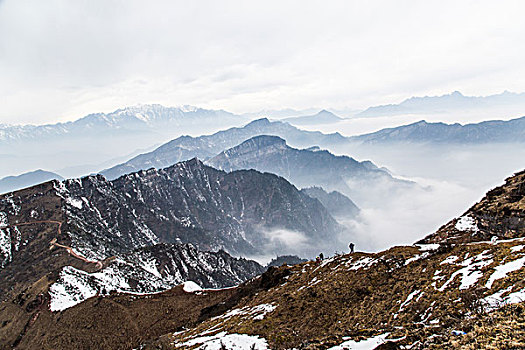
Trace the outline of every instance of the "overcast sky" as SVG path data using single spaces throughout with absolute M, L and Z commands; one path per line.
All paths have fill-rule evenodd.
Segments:
M 263 109 L 292 107 L 358 108 L 387 103 L 395 103 L 414 95 L 438 95 L 457 90 L 469 95 L 486 95 L 509 90 L 518 92 L 525 91 L 525 1 L 390 1 L 304 1 L 150 1 L 0 0 L 0 123 L 42 123 L 76 119 L 91 112 L 108 112 L 120 107 L 142 103 L 159 103 L 170 106 L 188 104 L 237 112 L 251 112 Z

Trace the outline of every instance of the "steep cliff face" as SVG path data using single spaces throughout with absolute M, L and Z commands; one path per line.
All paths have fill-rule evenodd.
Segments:
M 100 176 L 83 178 L 77 181 L 65 181 L 64 194 L 73 205 L 67 205 L 68 218 L 80 231 L 75 237 L 84 237 L 77 247 L 83 244 L 82 250 L 88 252 L 93 251 L 93 257 L 106 257 L 122 250 L 127 250 L 160 242 L 191 243 L 203 250 L 224 250 L 237 255 L 280 253 L 292 251 L 303 254 L 315 254 L 312 245 L 321 243 L 325 248 L 334 244 L 341 229 L 320 202 L 302 193 L 284 179 L 271 174 L 262 174 L 256 171 L 241 171 L 226 173 L 204 165 L 197 158 L 160 170 L 152 169 L 131 174 L 109 182 Z

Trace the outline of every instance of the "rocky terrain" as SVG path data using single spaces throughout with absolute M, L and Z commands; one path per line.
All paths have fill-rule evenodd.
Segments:
M 466 212 L 413 246 L 400 246 L 376 253 L 355 252 L 351 254 L 331 256 L 320 262 L 309 261 L 290 266 L 272 267 L 262 274 L 233 288 L 202 290 L 191 282 L 159 293 L 147 293 L 148 281 L 162 284 L 176 267 L 177 256 L 184 256 L 188 262 L 186 275 L 196 280 L 201 272 L 214 277 L 206 265 L 221 266 L 220 271 L 227 271 L 229 281 L 235 283 L 238 276 L 261 271 L 255 263 L 232 259 L 224 252 L 204 253 L 189 245 L 152 244 L 144 249 L 137 249 L 100 259 L 89 249 L 73 244 L 82 227 L 72 208 L 79 209 L 77 193 L 101 193 L 109 197 L 119 188 L 118 182 L 109 182 L 104 186 L 93 184 L 104 181 L 98 176 L 81 181 L 52 182 L 2 197 L 2 237 L 3 267 L 0 271 L 4 297 L 0 307 L 0 332 L 3 346 L 24 349 L 106 348 L 117 349 L 348 349 L 354 347 L 386 349 L 432 349 L 455 348 L 519 349 L 524 347 L 525 301 L 525 228 L 522 221 L 525 210 L 525 170 L 507 179 L 504 185 L 489 191 L 485 197 Z M 154 178 L 160 173 L 187 169 L 190 165 L 220 174 L 219 184 L 226 185 L 220 177 L 228 175 L 193 161 L 173 168 L 148 173 Z M 147 273 L 140 278 L 125 266 L 139 266 Z M 121 225 L 109 225 L 108 217 L 100 216 L 108 225 L 108 235 L 114 234 Z M 76 302 L 74 306 L 59 308 L 56 300 L 67 301 L 68 297 Z M 128 176 L 144 179 L 146 172 Z M 201 285 L 214 286 L 202 276 Z M 82 300 L 78 291 L 90 290 Z M 6 249 L 6 233 L 9 233 L 9 253 Z M 145 288 L 142 293 L 132 292 L 133 288 Z M 96 284 L 96 281 L 112 281 L 117 283 Z M 104 212 L 117 213 L 116 207 Z M 148 192 L 138 186 L 142 195 Z M 33 219 L 33 225 L 22 224 Z M 79 247 L 70 252 L 68 246 Z
M 112 237 L 90 242 L 91 247 L 84 247 L 85 251 L 93 250 L 99 252 L 107 250 L 109 255 L 116 251 L 112 246 L 116 241 L 120 247 L 148 244 L 159 242 L 191 243 L 204 250 L 224 249 L 230 253 L 246 255 L 289 252 L 313 255 L 309 246 L 319 244 L 324 247 L 333 246 L 342 229 L 319 201 L 300 192 L 286 180 L 272 174 L 265 174 L 252 170 L 239 171 L 228 173 L 206 166 L 196 158 L 161 170 L 152 169 L 130 174 L 109 182 L 101 176 L 88 177 L 78 181 L 66 181 L 66 187 L 77 206 L 73 205 L 69 208 L 72 220 L 94 237 L 103 229 L 112 233 Z M 296 241 L 287 241 L 283 236 L 284 232 L 296 237 Z
M 290 242 L 280 240 L 284 232 L 296 235 L 295 247 L 304 251 L 317 251 L 318 246 L 333 245 L 341 228 L 319 201 L 301 192 L 282 178 L 253 171 L 221 172 L 193 159 L 162 170 L 153 169 L 130 174 L 110 182 L 100 175 L 65 181 L 53 181 L 0 196 L 0 293 L 2 300 L 0 307 L 0 348 L 25 344 L 27 331 L 37 319 L 55 320 L 56 313 L 72 309 L 96 296 L 123 293 L 146 295 L 167 290 L 187 281 L 192 281 L 188 287 L 221 288 L 234 286 L 263 272 L 264 268 L 254 261 L 233 257 L 227 252 L 239 254 L 264 254 L 269 247 L 277 253 Z

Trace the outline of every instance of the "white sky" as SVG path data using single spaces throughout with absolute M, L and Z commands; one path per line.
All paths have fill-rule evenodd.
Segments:
M 91 112 L 111 111 L 120 107 L 142 103 L 160 103 L 166 105 L 190 104 L 208 108 L 220 108 L 240 113 L 265 109 L 321 107 L 326 108 L 363 108 L 373 105 L 398 102 L 413 95 L 439 95 L 457 90 L 469 95 L 486 95 L 508 90 L 525 92 L 525 1 L 416 1 L 326 1 L 240 1 L 116 1 L 0 0 L 0 123 L 43 123 L 76 119 Z

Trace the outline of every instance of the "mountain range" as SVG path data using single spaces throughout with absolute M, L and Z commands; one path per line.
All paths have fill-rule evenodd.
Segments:
M 491 190 L 480 202 L 415 245 L 394 247 L 377 253 L 356 252 L 349 254 L 331 256 L 321 262 L 309 261 L 292 266 L 271 267 L 265 272 L 233 288 L 201 290 L 195 283 L 188 282 L 160 293 L 131 293 L 133 277 L 122 283 L 119 278 L 134 275 L 122 267 L 123 274 L 113 275 L 108 267 L 133 262 L 152 275 L 173 270 L 178 258 L 188 267 L 197 264 L 203 269 L 209 262 L 212 271 L 218 265 L 224 270 L 225 253 L 218 252 L 218 256 L 200 255 L 195 247 L 187 245 L 153 245 L 143 253 L 138 250 L 105 259 L 98 268 L 96 262 L 82 261 L 77 255 L 90 251 L 79 247 L 68 253 L 61 245 L 73 244 L 72 236 L 87 243 L 90 236 L 81 223 L 91 226 L 89 215 L 81 220 L 76 194 L 86 190 L 96 196 L 112 197 L 121 185 L 93 186 L 102 179 L 87 178 L 82 181 L 51 182 L 1 197 L 2 237 L 8 232 L 15 248 L 10 262 L 0 270 L 2 287 L 6 291 L 0 303 L 0 345 L 4 347 L 51 349 L 66 348 L 157 349 L 204 348 L 277 349 L 324 349 L 341 350 L 346 348 L 417 349 L 467 348 L 473 344 L 482 348 L 523 348 L 525 344 L 523 301 L 525 297 L 523 242 L 525 235 L 525 170 L 507 179 L 504 185 Z M 154 186 L 156 174 L 149 178 L 142 172 L 121 179 L 140 178 L 155 192 L 162 192 L 161 188 Z M 234 264 L 249 274 L 258 268 L 252 263 L 238 259 Z M 64 220 L 62 226 L 42 222 L 23 226 L 27 220 Z M 158 201 L 147 201 L 142 212 L 157 211 Z M 99 225 L 110 224 L 108 211 L 100 210 Z M 110 291 L 90 286 L 97 281 L 104 281 Z M 182 163 L 166 173 L 185 169 L 190 165 Z M 149 261 L 153 257 L 162 256 L 162 263 Z M 77 299 L 78 293 L 86 290 L 86 298 Z M 75 306 L 58 303 L 69 300 L 76 302 Z M 134 197 L 140 191 L 126 191 Z M 20 258 L 31 255 L 36 259 Z
M 161 292 L 186 282 L 184 290 L 195 290 L 196 286 L 208 288 L 221 288 L 234 286 L 263 272 L 264 268 L 255 261 L 233 257 L 229 254 L 273 256 L 289 252 L 311 256 L 322 250 L 328 252 L 337 248 L 343 230 L 319 201 L 298 190 L 284 179 L 275 175 L 248 170 L 227 173 L 208 167 L 196 158 L 160 170 L 152 169 L 129 174 L 110 182 L 100 175 L 61 181 L 55 180 L 0 196 L 0 295 L 17 301 L 6 303 L 2 298 L 0 309 L 0 347 L 19 345 L 33 321 L 34 311 L 38 315 L 48 309 L 56 313 L 75 307 L 90 298 L 118 293 L 141 295 Z M 18 329 L 20 322 L 27 324 L 23 330 Z M 4 317 L 17 322 L 6 321 Z
M 160 168 L 169 166 L 177 162 L 197 157 L 204 160 L 214 156 L 227 149 L 235 146 L 255 136 L 262 135 L 274 135 L 286 139 L 288 143 L 297 147 L 326 146 L 341 144 L 346 142 L 346 138 L 337 133 L 327 134 L 316 132 L 303 131 L 287 123 L 277 121 L 271 122 L 266 117 L 249 123 L 242 127 L 235 127 L 212 134 L 198 137 L 182 136 L 164 144 L 153 151 L 139 155 L 126 162 L 99 172 L 110 180 L 130 172 L 153 167 Z
M 394 128 L 383 129 L 373 133 L 356 136 L 348 138 L 351 142 L 381 144 L 400 143 L 448 144 L 480 144 L 503 143 L 521 143 L 525 142 L 525 117 L 522 117 L 506 121 L 498 120 L 487 121 L 463 125 L 458 123 L 453 124 L 439 123 L 429 123 L 425 121 L 420 121 L 415 123 Z
M 500 116 L 502 111 L 508 108 L 522 111 L 525 106 L 525 93 L 516 93 L 505 91 L 503 93 L 486 96 L 466 96 L 458 91 L 451 92 L 453 93 L 437 96 L 411 97 L 398 104 L 392 104 L 370 107 L 355 116 L 360 117 L 394 116 L 404 114 L 446 113 L 451 113 L 457 111 L 474 111 L 478 110 L 489 109 Z
M 0 125 L 0 144 L 11 144 L 36 140 L 40 142 L 58 137 L 68 138 L 84 138 L 90 136 L 103 136 L 107 134 L 113 137 L 128 133 L 135 133 L 139 135 L 153 132 L 158 135 L 171 133 L 176 130 L 187 126 L 218 125 L 222 126 L 234 123 L 243 123 L 247 119 L 222 110 L 209 110 L 191 106 L 175 107 L 165 107 L 161 105 L 138 105 L 117 110 L 110 113 L 100 113 L 90 114 L 77 120 L 63 123 L 40 125 Z
M 99 171 L 122 162 L 121 158 L 131 154 L 144 153 L 143 149 L 151 149 L 157 145 L 161 145 L 182 135 L 198 135 L 209 134 L 232 127 L 244 125 L 259 114 L 238 115 L 220 110 L 211 110 L 188 106 L 178 107 L 166 107 L 159 105 L 141 105 L 119 109 L 110 113 L 95 113 L 71 122 L 42 125 L 30 125 L 22 126 L 0 125 L 0 160 L 5 166 L 0 169 L 0 176 L 6 176 L 28 172 L 41 167 L 68 177 L 76 177 Z M 507 120 L 511 116 L 521 116 L 525 107 L 522 102 L 525 95 L 507 92 L 497 95 L 482 97 L 468 97 L 457 92 L 447 95 L 432 97 L 413 97 L 398 105 L 372 107 L 361 115 L 353 115 L 359 119 L 364 115 L 381 115 L 381 110 L 400 109 L 415 115 L 434 114 L 438 111 L 447 111 L 448 106 L 462 106 L 478 119 L 481 112 L 486 119 L 502 118 Z M 301 139 L 300 132 L 290 130 L 286 133 L 285 127 L 273 125 L 260 132 L 246 135 L 224 145 L 218 150 L 211 150 L 212 155 L 238 144 L 253 136 L 264 134 L 280 136 L 294 147 L 308 147 L 316 145 L 325 148 L 346 142 L 343 136 L 334 134 L 329 143 L 312 140 L 324 138 L 319 135 L 314 137 L 303 132 L 302 142 L 295 143 L 296 139 Z M 498 135 L 508 122 L 502 122 L 502 125 L 480 125 L 485 131 L 474 131 L 474 136 L 462 131 L 450 131 L 459 127 L 454 124 L 448 127 L 430 123 L 428 128 L 436 131 L 423 130 L 415 132 L 408 138 L 423 139 L 426 134 L 439 133 L 441 129 L 446 128 L 451 140 L 456 143 L 467 142 L 474 143 L 487 141 L 482 134 L 490 134 L 493 128 Z M 282 111 L 292 125 L 312 128 L 315 124 L 333 125 L 327 129 L 337 130 L 335 126 L 341 124 L 339 117 L 324 109 L 316 114 L 316 110 L 290 111 Z M 509 127 L 516 136 L 522 126 L 513 124 Z M 464 110 L 451 108 L 460 120 Z M 505 111 L 504 106 L 513 106 L 513 111 Z M 342 122 L 351 122 L 352 118 L 346 118 Z M 166 167 L 174 162 L 160 166 Z
M 385 170 L 379 168 L 369 161 L 360 162 L 348 156 L 336 156 L 325 150 L 296 149 L 287 145 L 285 140 L 277 136 L 262 135 L 254 137 L 237 146 L 224 151 L 206 162 L 212 166 L 227 171 L 232 171 L 242 169 L 255 169 L 259 171 L 272 173 L 282 176 L 300 188 L 304 187 L 321 186 L 324 190 L 341 192 L 359 203 L 373 200 L 375 188 L 381 187 L 383 196 L 390 192 L 405 189 L 411 185 L 408 181 L 401 181 L 394 178 Z
M 136 152 L 141 149 L 151 149 L 152 146 L 161 144 L 183 134 L 195 134 L 210 133 L 229 127 L 246 124 L 250 119 L 221 110 L 208 110 L 190 106 L 178 107 L 166 107 L 159 105 L 141 105 L 120 109 L 110 113 L 101 113 L 91 114 L 72 122 L 43 125 L 0 125 L 0 161 L 7 166 L 0 168 L 0 176 L 4 176 L 26 172 L 30 169 L 43 168 L 75 177 L 85 175 L 101 169 L 98 165 Z M 60 169 L 69 168 L 68 174 Z

